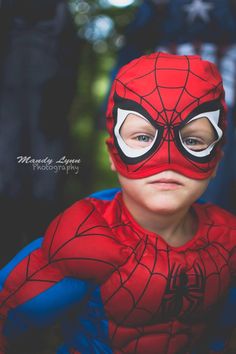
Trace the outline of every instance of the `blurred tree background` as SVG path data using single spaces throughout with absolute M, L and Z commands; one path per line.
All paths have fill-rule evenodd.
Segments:
M 115 174 L 110 171 L 105 142 L 106 136 L 104 110 L 101 109 L 110 86 L 110 75 L 115 62 L 117 52 L 123 43 L 123 31 L 134 15 L 136 7 L 139 5 L 139 1 L 129 0 L 99 0 L 95 1 L 77 0 L 69 0 L 69 4 L 77 30 L 78 35 L 82 42 L 78 75 L 76 97 L 72 106 L 69 118 L 70 122 L 71 148 L 70 157 L 81 159 L 79 174 L 69 173 L 64 194 L 67 205 L 68 204 L 97 190 L 111 188 L 117 185 L 117 180 Z

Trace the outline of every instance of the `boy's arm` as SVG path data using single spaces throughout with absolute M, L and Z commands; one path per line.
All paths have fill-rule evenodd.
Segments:
M 40 344 L 40 336 L 43 334 L 42 329 L 50 325 L 56 320 L 62 317 L 70 308 L 79 303 L 90 290 L 90 286 L 89 282 L 69 277 L 65 277 L 57 282 L 55 279 L 51 286 L 42 291 L 37 293 L 31 298 L 22 303 L 20 303 L 8 311 L 5 319 L 1 317 L 1 324 L 2 328 L 1 333 L 0 348 L 0 353 L 5 353 L 7 342 L 12 342 L 14 347 L 22 345 L 26 348 L 24 334 L 34 331 L 41 333 L 34 333 L 34 345 Z M 22 250 L 0 273 L 0 284 L 1 296 L 10 278 L 14 275 L 21 263 L 23 264 L 27 258 L 32 257 L 39 252 L 42 242 L 42 238 L 33 242 Z M 35 281 L 31 282 L 32 289 L 29 285 L 25 290 L 27 292 L 33 290 Z M 1 301 L 1 314 L 4 314 L 4 305 Z M 48 273 L 50 273 L 50 268 L 47 268 Z M 30 278 L 27 280 L 30 282 Z M 36 343 L 38 339 L 39 343 Z
M 0 352 L 1 354 L 6 352 L 8 342 L 13 344 L 25 334 L 31 330 L 38 329 L 51 325 L 54 321 L 62 317 L 70 308 L 79 303 L 90 290 L 91 285 L 88 281 L 77 279 L 67 276 L 61 272 L 61 270 L 49 263 L 47 258 L 42 250 L 42 239 L 38 239 L 25 248 L 0 272 L 0 335 Z
M 82 201 L 76 203 L 53 221 L 48 228 L 42 245 L 39 242 L 35 244 L 35 248 L 18 257 L 15 262 L 8 266 L 3 277 L 3 287 L 0 293 L 0 354 L 5 353 L 7 342 L 11 342 L 15 336 L 19 336 L 33 328 L 39 328 L 49 325 L 64 314 L 71 307 L 78 304 L 95 286 L 103 281 L 115 268 L 115 262 L 120 260 L 121 256 L 112 252 L 117 244 L 110 235 L 110 231 L 106 224 L 96 212 L 95 208 L 88 202 Z

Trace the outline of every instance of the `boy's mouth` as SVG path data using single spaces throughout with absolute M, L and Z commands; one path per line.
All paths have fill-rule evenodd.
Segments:
M 150 182 L 150 183 L 159 189 L 166 190 L 172 190 L 177 189 L 182 186 L 184 185 L 179 181 L 175 179 L 169 178 L 161 178 Z

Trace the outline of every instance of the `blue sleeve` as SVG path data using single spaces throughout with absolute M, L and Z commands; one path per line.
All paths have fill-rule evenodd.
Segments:
M 62 321 L 70 310 L 77 309 L 81 303 L 92 291 L 95 287 L 90 282 L 71 277 L 65 277 L 58 281 L 53 282 L 46 290 L 38 291 L 36 295 L 9 310 L 8 314 L 3 326 L 1 336 L 2 334 L 9 344 L 16 342 L 23 336 L 35 329 L 38 331 L 55 323 L 55 321 Z M 7 289 L 5 289 L 8 278 L 13 274 L 17 276 L 17 266 L 34 252 L 41 248 L 42 238 L 36 240 L 27 246 L 15 256 L 13 260 L 0 271 L 0 290 L 2 293 Z M 26 288 L 28 292 L 34 291 L 35 283 L 29 281 L 30 288 Z M 5 301 L 0 301 L 0 307 L 4 309 Z M 0 353 L 1 351 L 1 344 L 0 346 Z
M 42 244 L 43 239 L 42 237 L 35 240 L 21 250 L 5 267 L 0 270 L 0 291 L 2 290 L 5 282 L 8 277 L 8 276 L 20 262 L 32 252 L 35 250 L 40 248 Z

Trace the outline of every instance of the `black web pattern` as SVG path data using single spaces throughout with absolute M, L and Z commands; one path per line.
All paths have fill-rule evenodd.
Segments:
M 190 344 L 193 335 L 191 325 L 196 321 L 207 321 L 209 313 L 217 311 L 217 304 L 225 294 L 227 286 L 224 279 L 225 275 L 229 273 L 229 264 L 231 251 L 224 246 L 221 241 L 215 240 L 212 236 L 222 228 L 221 224 L 218 225 L 209 219 L 209 223 L 205 226 L 205 233 L 198 240 L 200 244 L 199 248 L 194 246 L 180 252 L 184 258 L 193 253 L 198 255 L 192 264 L 184 267 L 179 263 L 172 260 L 172 255 L 176 252 L 166 244 L 166 248 L 157 236 L 154 241 L 150 241 L 149 235 L 141 233 L 133 228 L 132 224 L 126 221 L 122 223 L 122 227 L 132 229 L 132 233 L 136 235 L 137 241 L 129 257 L 132 257 L 135 264 L 125 280 L 122 276 L 122 266 L 116 271 L 120 281 L 120 285 L 116 288 L 114 292 L 104 299 L 104 304 L 109 307 L 109 304 L 120 291 L 125 291 L 128 295 L 129 300 L 132 304 L 119 320 L 111 315 L 110 318 L 115 325 L 111 334 L 111 341 L 115 343 L 119 334 L 120 329 L 125 327 L 132 328 L 132 316 L 137 310 L 141 313 L 146 313 L 144 325 L 138 325 L 135 329 L 135 334 L 133 340 L 135 343 L 132 353 L 139 353 L 139 342 L 145 335 L 145 325 L 149 326 L 154 324 L 172 322 L 179 320 L 189 324 L 189 326 L 179 330 L 179 334 L 185 335 L 188 344 L 184 351 L 186 353 Z M 154 311 L 149 309 L 148 306 L 141 305 L 148 289 L 149 284 L 155 275 L 160 279 L 164 279 L 166 283 L 165 290 L 161 301 Z M 140 267 L 145 269 L 149 274 L 142 288 L 137 298 L 128 284 L 133 275 Z M 206 291 L 212 290 L 207 287 L 207 282 L 213 278 L 215 286 L 214 302 L 206 300 L 208 295 Z M 160 259 L 164 253 L 168 266 L 168 270 L 166 275 L 158 271 Z M 162 332 L 168 337 L 165 354 L 167 354 L 171 339 L 177 334 L 172 331 L 172 325 L 170 325 L 167 331 Z M 145 263 L 144 256 L 147 252 L 150 252 L 150 247 L 153 252 L 153 260 L 152 267 L 148 267 Z M 122 217 L 122 208 L 119 204 L 119 216 Z M 119 348 L 119 352 L 126 353 L 126 349 Z M 227 225 L 228 231 L 236 231 L 236 229 L 230 229 Z
M 153 117 L 158 117 L 158 124 L 162 125 L 165 129 L 163 136 L 159 145 L 155 152 L 159 150 L 163 145 L 165 141 L 168 145 L 168 162 L 171 163 L 171 145 L 176 139 L 173 130 L 188 119 L 185 115 L 185 111 L 198 108 L 206 97 L 210 94 L 212 99 L 218 99 L 219 89 L 222 85 L 222 81 L 220 81 L 215 85 L 211 83 L 211 87 L 206 93 L 193 94 L 188 87 L 189 82 L 193 77 L 200 82 L 209 83 L 205 77 L 199 75 L 191 66 L 190 60 L 187 56 L 182 58 L 187 64 L 185 68 L 174 67 L 172 68 L 158 67 L 158 61 L 162 58 L 159 53 L 154 61 L 153 57 L 146 57 L 146 60 L 151 60 L 153 63 L 153 70 L 149 69 L 147 73 L 143 74 L 125 82 L 124 77 L 129 70 L 132 70 L 139 65 L 140 60 L 138 60 L 128 69 L 119 76 L 116 80 L 123 87 L 124 95 L 124 99 L 129 99 L 130 94 L 136 97 L 136 101 L 143 107 L 148 106 L 153 113 Z M 185 77 L 184 84 L 177 86 L 168 86 L 160 85 L 158 81 L 158 76 L 161 71 L 165 71 L 182 72 Z M 205 172 L 209 170 L 211 161 L 214 154 L 214 148 L 211 155 L 204 159 L 192 156 L 183 148 L 181 152 L 189 163 L 200 171 Z M 130 88 L 130 84 L 146 79 L 143 84 L 146 89 L 145 93 L 140 94 L 136 91 Z M 175 105 L 171 109 L 171 110 L 166 107 L 168 98 L 163 95 L 161 89 L 168 90 L 168 95 L 175 94 Z M 149 161 L 153 157 L 153 153 L 144 160 L 145 161 L 140 162 L 137 168 L 133 169 L 128 164 L 127 168 L 127 173 L 131 170 L 135 172 L 141 170 Z M 155 95 L 161 106 L 158 110 L 156 106 L 152 103 L 150 98 Z M 184 95 L 188 97 L 189 102 L 186 106 L 182 107 L 181 101 Z M 213 75 L 215 74 L 212 67 L 209 62 L 209 68 Z M 201 166 L 195 162 L 202 162 L 207 164 Z M 179 90 L 178 94 L 176 94 L 176 90 Z M 178 108 L 179 104 L 182 109 Z M 180 119 L 180 123 L 176 121 Z
M 106 266 L 103 282 L 104 284 L 103 297 L 105 308 L 109 308 L 110 304 L 117 298 L 121 292 L 125 292 L 131 305 L 127 309 L 126 304 L 122 305 L 119 320 L 109 310 L 109 319 L 114 325 L 111 334 L 111 342 L 113 346 L 119 339 L 119 330 L 126 327 L 131 328 L 135 331 L 134 348 L 132 353 L 138 354 L 140 341 L 146 334 L 146 327 L 159 323 L 172 322 L 167 331 L 163 330 L 167 337 L 166 354 L 168 354 L 169 343 L 174 335 L 172 325 L 177 318 L 188 323 L 202 317 L 214 308 L 215 304 L 225 293 L 227 286 L 224 279 L 230 268 L 229 261 L 232 256 L 232 248 L 228 249 L 220 240 L 211 236 L 219 233 L 220 229 L 227 229 L 227 233 L 236 232 L 236 228 L 231 230 L 229 226 L 215 224 L 209 215 L 209 222 L 205 227 L 204 234 L 198 239 L 199 247 L 195 245 L 179 252 L 186 259 L 190 253 L 198 254 L 191 265 L 184 265 L 173 260 L 173 256 L 176 252 L 162 241 L 160 237 L 151 238 L 148 234 L 138 231 L 124 213 L 123 208 L 118 198 L 114 202 L 112 215 L 109 222 L 105 224 L 100 216 L 99 223 L 95 224 L 94 218 L 99 210 L 99 203 L 95 200 L 91 199 L 90 205 L 84 213 L 74 233 L 65 235 L 63 241 L 59 247 L 53 250 L 54 243 L 59 234 L 64 213 L 57 218 L 52 230 L 47 256 L 42 257 L 36 270 L 32 260 L 33 254 L 29 255 L 21 266 L 21 280 L 18 273 L 17 286 L 0 302 L 1 320 L 7 318 L 3 308 L 15 299 L 20 291 L 31 283 L 33 288 L 37 282 L 45 283 L 45 289 L 49 288 L 47 283 L 54 284 L 65 276 L 74 275 L 76 267 L 84 266 L 81 261 L 93 262 L 95 270 L 102 264 Z M 81 240 L 85 238 L 91 238 L 92 243 L 96 238 L 100 243 L 104 240 L 114 240 L 114 234 L 118 245 L 124 234 L 130 234 L 135 241 L 133 243 L 122 241 L 122 245 L 129 250 L 128 255 L 118 264 L 103 258 L 99 255 L 95 257 L 96 252 L 91 252 L 91 257 L 80 257 L 79 252 L 77 257 L 73 255 L 72 257 L 63 255 L 68 246 L 76 247 L 75 240 Z M 152 280 L 156 277 L 159 282 L 164 281 L 166 285 L 161 300 L 156 308 L 154 298 L 154 306 L 150 311 L 149 302 L 144 300 Z M 140 291 L 138 298 L 128 283 L 139 269 L 144 270 L 147 275 L 145 281 L 139 284 Z M 106 281 L 114 276 L 118 277 L 119 285 L 107 297 L 105 289 Z M 214 279 L 215 288 L 214 300 L 208 303 L 206 290 L 208 281 Z M 191 343 L 192 333 L 191 325 L 179 330 L 180 334 L 186 335 L 187 342 Z M 132 317 L 137 311 L 145 317 L 143 323 L 135 323 Z M 167 267 L 165 274 L 161 270 L 163 256 L 166 261 Z M 151 252 L 151 261 L 149 266 L 144 257 Z M 126 349 L 120 344 L 119 351 L 124 354 Z M 49 271 L 52 266 L 53 272 L 51 277 Z M 124 268 L 128 276 L 124 278 Z M 84 269 L 84 278 L 86 278 L 86 269 Z M 129 264 L 134 264 L 131 268 Z M 132 263 L 128 262 L 132 259 Z

